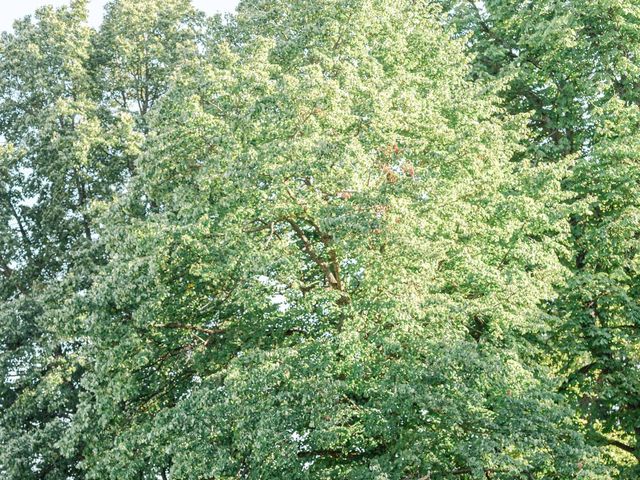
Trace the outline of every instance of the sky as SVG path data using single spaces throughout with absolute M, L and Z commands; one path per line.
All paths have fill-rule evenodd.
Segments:
M 68 4 L 70 0 L 0 0 L 0 31 L 11 30 L 13 21 L 26 15 L 32 13 L 38 8 L 47 4 L 57 6 Z M 209 14 L 221 12 L 230 12 L 234 10 L 239 0 L 192 0 L 192 3 L 199 9 L 204 11 Z M 93 26 L 98 26 L 102 17 L 103 8 L 108 0 L 90 0 L 90 24 Z

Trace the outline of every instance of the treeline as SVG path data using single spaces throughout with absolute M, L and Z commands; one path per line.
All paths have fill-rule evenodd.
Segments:
M 640 6 L 636 0 L 242 0 L 235 15 L 206 17 L 185 0 L 110 0 L 100 29 L 87 26 L 88 0 L 73 0 L 68 8 L 42 8 L 0 37 L 0 478 L 12 480 L 346 479 L 397 480 L 476 479 L 638 479 L 640 475 Z

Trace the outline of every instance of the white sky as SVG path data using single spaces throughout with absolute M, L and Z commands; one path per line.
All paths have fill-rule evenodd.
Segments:
M 0 31 L 11 30 L 13 21 L 24 16 L 34 12 L 39 7 L 48 4 L 58 6 L 68 4 L 70 0 L 0 0 Z M 192 0 L 192 3 L 199 9 L 209 14 L 221 12 L 230 12 L 234 10 L 239 0 Z M 101 20 L 104 6 L 108 0 L 90 0 L 90 24 L 93 26 L 98 26 Z

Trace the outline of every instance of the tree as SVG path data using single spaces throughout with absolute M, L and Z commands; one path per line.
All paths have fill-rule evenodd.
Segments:
M 197 39 L 202 33 L 203 15 L 192 7 L 189 0 L 178 0 L 164 1 L 156 0 L 134 1 L 118 0 L 107 3 L 104 21 L 96 38 L 94 55 L 96 60 L 96 78 L 106 102 L 117 110 L 134 112 L 138 117 L 144 117 L 151 109 L 157 100 L 166 92 L 176 65 L 186 58 L 197 54 Z
M 97 228 L 99 220 L 91 205 L 97 201 L 110 201 L 114 195 L 121 194 L 134 171 L 134 159 L 139 155 L 141 118 L 145 112 L 127 112 L 128 105 L 114 106 L 109 100 L 122 89 L 131 88 L 123 81 L 102 82 L 111 60 L 104 58 L 105 37 L 114 42 L 110 54 L 123 56 L 131 50 L 110 27 L 113 20 L 107 15 L 104 33 L 99 37 L 86 25 L 87 1 L 73 1 L 70 7 L 56 10 L 49 7 L 38 10 L 34 17 L 15 22 L 15 34 L 4 33 L 0 42 L 0 160 L 2 216 L 0 256 L 2 306 L 0 310 L 1 342 L 0 438 L 4 447 L 0 455 L 0 475 L 6 478 L 81 479 L 80 450 L 62 452 L 58 442 L 72 422 L 85 369 L 91 366 L 82 353 L 87 302 L 85 298 L 92 285 L 92 274 L 107 260 Z M 163 22 L 148 28 L 159 38 L 149 43 L 154 49 L 136 55 L 138 61 L 163 67 L 163 78 L 142 78 L 135 86 L 155 93 L 144 101 L 152 102 L 160 94 L 174 64 L 155 57 L 165 41 L 166 51 L 177 46 L 164 30 L 174 31 L 177 19 L 163 14 Z M 163 2 L 163 12 L 193 9 L 182 2 Z M 110 12 L 130 8 L 128 1 L 110 3 Z M 160 7 L 158 2 L 147 2 L 146 15 L 153 16 Z M 119 25 L 125 28 L 135 20 L 119 18 Z
M 3 225 L 2 250 L 2 348 L 2 408 L 0 433 L 4 447 L 0 457 L 0 470 L 7 478 L 35 478 L 64 479 L 78 475 L 76 458 L 65 459 L 55 446 L 70 419 L 77 401 L 78 381 L 84 367 L 75 340 L 68 336 L 78 313 L 70 295 L 87 288 L 93 258 L 100 255 L 93 248 L 94 222 L 89 211 L 89 202 L 94 198 L 111 197 L 110 185 L 117 184 L 122 168 L 107 152 L 117 147 L 122 131 L 117 127 L 109 128 L 101 122 L 99 108 L 90 93 L 90 79 L 86 67 L 92 32 L 86 25 L 86 2 L 78 1 L 63 9 L 44 8 L 37 11 L 35 17 L 16 22 L 14 34 L 3 34 L 0 49 L 0 132 L 1 136 Z
M 640 194 L 638 75 L 639 7 L 624 0 L 464 0 L 243 0 L 236 16 L 206 18 L 186 0 L 111 0 L 97 32 L 86 26 L 86 0 L 74 0 L 68 8 L 42 8 L 0 38 L 0 438 L 0 476 L 12 479 L 403 479 L 634 479 L 640 472 L 639 284 Z
M 633 127 L 637 114 L 639 11 L 634 2 L 609 0 L 556 2 L 552 1 L 518 2 L 488 0 L 483 2 L 445 2 L 459 33 L 473 32 L 469 44 L 477 55 L 474 67 L 475 76 L 497 78 L 508 85 L 503 94 L 506 108 L 513 112 L 532 112 L 530 125 L 535 135 L 526 140 L 526 146 L 544 162 L 553 161 L 568 155 L 580 157 L 564 189 L 574 194 L 571 253 L 566 262 L 574 272 L 560 291 L 560 298 L 550 306 L 550 313 L 557 315 L 556 334 L 545 340 L 565 377 L 559 389 L 574 399 L 581 410 L 593 443 L 608 445 L 623 478 L 637 478 L 640 438 L 638 423 L 638 292 L 637 246 L 640 227 L 637 214 L 640 197 L 637 190 L 638 162 L 634 149 L 637 141 Z
M 93 364 L 82 380 L 85 391 L 66 443 L 81 446 L 88 478 L 504 478 L 606 478 L 593 451 L 586 447 L 554 387 L 549 369 L 536 363 L 540 351 L 532 340 L 544 327 L 541 302 L 554 299 L 554 287 L 568 273 L 557 257 L 570 226 L 555 206 L 567 199 L 561 185 L 566 165 L 511 161 L 516 154 L 525 155 L 523 120 L 500 110 L 489 85 L 467 81 L 469 70 L 462 41 L 451 41 L 435 7 L 414 1 L 343 0 L 326 2 L 243 1 L 228 40 L 209 41 L 207 55 L 185 59 L 166 96 L 151 110 L 144 155 L 135 182 L 154 207 L 144 217 L 133 213 L 131 195 L 105 206 L 101 232 L 109 251 L 109 263 L 93 280 L 85 354 Z

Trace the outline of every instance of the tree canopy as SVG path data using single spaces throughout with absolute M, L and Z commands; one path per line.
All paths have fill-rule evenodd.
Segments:
M 242 0 L 234 15 L 207 17 L 185 0 L 110 0 L 100 29 L 87 26 L 87 0 L 74 0 L 69 7 L 40 9 L 0 37 L 0 373 L 0 475 L 9 479 L 337 479 L 406 480 L 449 479 L 635 479 L 640 473 L 640 262 L 640 152 L 637 57 L 640 7 L 630 0 L 512 2 L 508 0 Z

